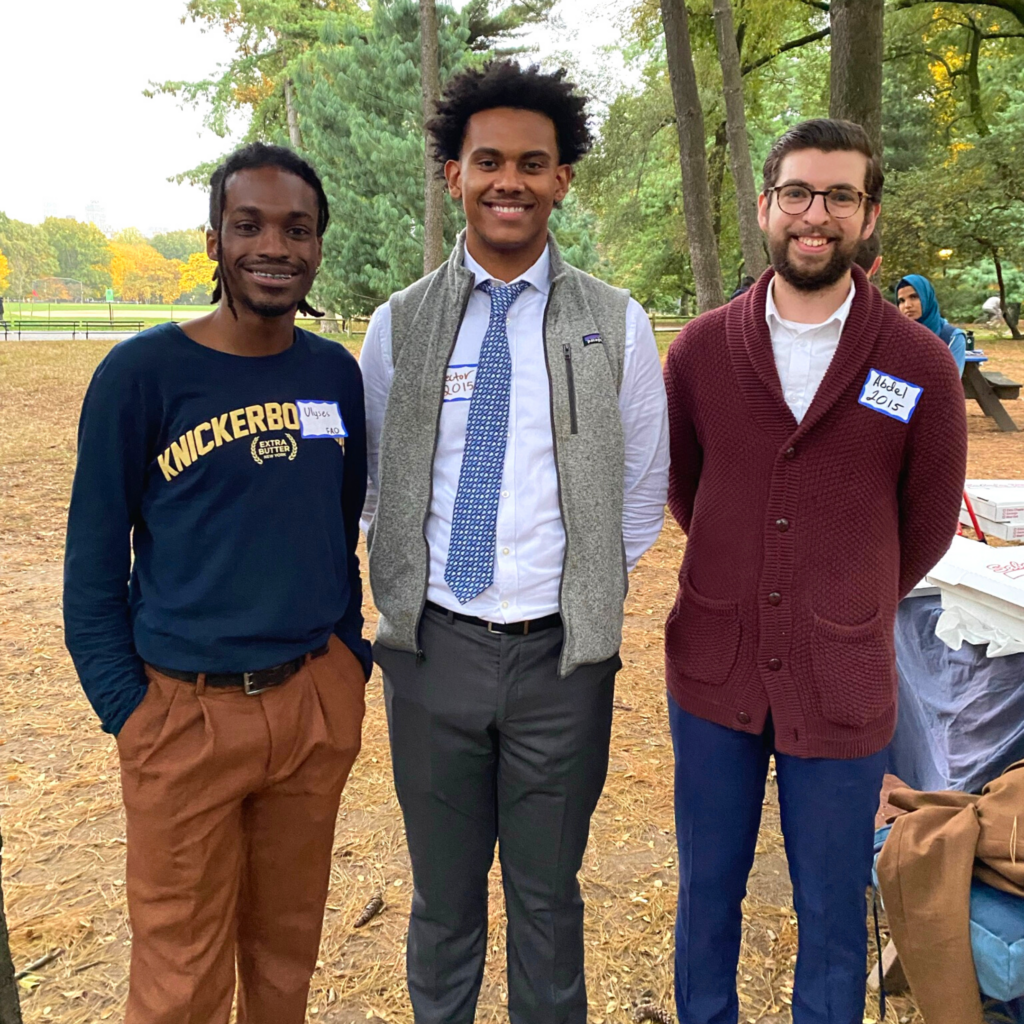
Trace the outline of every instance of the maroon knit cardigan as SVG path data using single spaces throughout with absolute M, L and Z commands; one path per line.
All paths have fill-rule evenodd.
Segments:
M 945 552 L 956 529 L 965 473 L 967 444 L 964 394 L 949 348 L 929 330 L 902 316 L 855 267 L 856 294 L 832 364 L 799 426 L 783 398 L 765 315 L 769 270 L 746 294 L 690 323 L 671 344 L 665 369 L 671 432 L 670 509 L 688 536 L 677 599 L 665 627 L 667 682 L 671 695 L 686 712 L 737 730 L 760 735 L 770 713 L 778 751 L 802 757 L 857 758 L 880 751 L 892 737 L 898 711 L 893 632 L 897 604 Z M 909 424 L 866 407 L 857 401 L 872 368 L 924 389 Z

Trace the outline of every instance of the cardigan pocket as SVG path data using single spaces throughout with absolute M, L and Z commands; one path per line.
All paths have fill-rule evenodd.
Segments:
M 834 724 L 851 728 L 862 728 L 882 716 L 892 705 L 895 699 L 893 676 L 894 654 L 892 643 L 883 630 L 881 613 L 877 611 L 868 621 L 857 625 L 846 625 L 832 622 L 813 613 L 812 658 L 815 677 L 824 717 Z
M 735 665 L 742 633 L 738 602 L 704 597 L 695 590 L 687 577 L 683 584 L 675 605 L 666 623 L 666 645 L 675 668 L 687 678 L 709 685 L 719 686 L 727 681 Z

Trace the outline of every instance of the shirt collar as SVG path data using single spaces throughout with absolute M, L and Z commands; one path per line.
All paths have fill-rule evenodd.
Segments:
M 529 269 L 512 282 L 499 282 L 513 284 L 519 281 L 524 281 L 535 288 L 543 295 L 547 295 L 550 289 L 550 257 L 549 246 L 546 245 L 540 257 Z M 467 247 L 464 258 L 464 266 L 475 275 L 475 288 L 485 282 L 496 280 L 472 257 Z
M 851 276 L 849 294 L 840 307 L 824 321 L 818 324 L 796 324 L 781 317 L 774 301 L 774 277 L 769 281 L 767 290 L 765 318 L 770 328 L 776 325 L 784 325 L 798 328 L 801 332 L 824 327 L 833 323 L 838 323 L 841 331 L 849 315 L 856 292 L 856 286 Z

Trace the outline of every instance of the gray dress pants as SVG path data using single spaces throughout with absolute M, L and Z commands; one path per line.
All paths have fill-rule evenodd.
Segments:
M 396 788 L 406 827 L 414 885 L 407 954 L 408 983 L 416 1024 L 469 1024 L 474 1020 L 487 944 L 488 873 L 498 844 L 507 911 L 509 1014 L 512 1024 L 587 1024 L 587 1004 L 584 975 L 583 908 L 577 877 L 588 839 L 590 822 L 607 774 L 615 674 L 622 665 L 618 657 L 581 668 L 560 681 L 557 669 L 563 636 L 561 626 L 518 637 L 493 633 L 427 608 L 421 627 L 422 659 L 375 644 L 375 657 L 382 667 Z

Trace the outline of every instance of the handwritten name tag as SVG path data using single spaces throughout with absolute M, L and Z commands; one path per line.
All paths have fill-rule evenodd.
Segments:
M 338 403 L 318 400 L 296 400 L 300 423 L 301 438 L 344 438 L 349 435 L 343 421 Z
M 875 369 L 871 369 L 858 400 L 860 404 L 904 423 L 908 423 L 916 408 L 924 389 L 906 381 Z
M 477 364 L 449 365 L 446 373 L 444 402 L 471 401 L 477 373 Z

